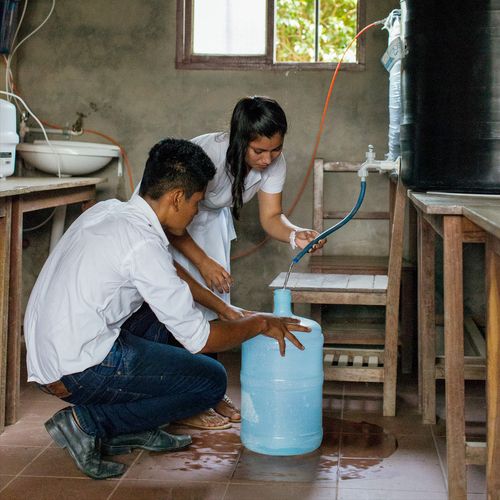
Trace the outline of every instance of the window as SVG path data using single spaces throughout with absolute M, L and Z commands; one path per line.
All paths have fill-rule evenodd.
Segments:
M 207 69 L 308 69 L 333 68 L 350 41 L 364 25 L 365 19 L 364 10 L 365 0 L 178 0 L 177 13 L 177 53 L 176 64 L 178 68 Z M 344 60 L 344 68 L 361 69 L 364 64 L 364 43 L 362 37 L 351 48 Z

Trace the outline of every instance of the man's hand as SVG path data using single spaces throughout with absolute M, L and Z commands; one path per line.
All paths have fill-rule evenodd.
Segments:
M 316 231 L 312 230 L 301 230 L 296 232 L 295 242 L 297 246 L 301 249 L 305 248 L 308 244 L 316 238 L 320 234 Z M 323 239 L 318 241 L 309 251 L 309 253 L 312 253 L 319 249 L 323 247 L 327 240 Z
M 216 290 L 220 293 L 224 292 L 228 293 L 233 282 L 231 275 L 226 270 L 226 269 L 213 259 L 207 256 L 199 266 L 199 270 L 208 288 L 213 291 Z
M 234 306 L 227 304 L 225 308 L 222 311 L 218 312 L 218 318 L 221 320 L 235 320 L 250 316 L 254 314 L 253 312 Z
M 267 336 L 276 339 L 279 345 L 280 355 L 285 357 L 285 349 L 286 347 L 285 338 L 287 339 L 299 349 L 304 351 L 304 347 L 300 342 L 291 332 L 294 331 L 310 332 L 311 328 L 300 325 L 300 320 L 296 318 L 282 317 L 278 317 L 271 314 L 263 313 L 258 313 L 258 315 L 264 318 L 266 322 L 266 327 L 262 333 Z

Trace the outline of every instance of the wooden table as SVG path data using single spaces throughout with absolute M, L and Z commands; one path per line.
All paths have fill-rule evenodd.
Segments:
M 443 238 L 444 318 L 445 351 L 446 425 L 448 476 L 448 499 L 453 500 L 467 499 L 466 464 L 486 463 L 488 499 L 500 499 L 500 428 L 499 393 L 500 375 L 499 284 L 500 199 L 493 197 L 488 198 L 418 193 L 410 192 L 409 196 L 417 211 L 418 219 L 418 291 L 419 313 L 419 362 L 422 358 L 431 359 L 435 354 L 435 309 L 434 298 L 435 275 L 434 252 L 436 233 Z M 466 443 L 464 405 L 464 345 L 463 322 L 463 263 L 462 246 L 464 242 L 477 243 L 487 243 L 487 305 L 488 311 L 487 334 L 487 438 L 486 449 Z M 435 397 L 434 371 L 420 365 L 421 397 L 424 422 L 432 423 L 436 415 L 428 415 L 428 408 L 435 408 L 428 400 Z
M 475 206 L 464 206 L 464 215 L 487 233 L 486 248 L 487 322 L 487 462 L 487 484 L 489 500 L 500 498 L 500 200 L 496 207 L 492 206 L 481 207 Z
M 3 430 L 5 425 L 17 422 L 19 405 L 22 310 L 22 230 L 24 213 L 45 208 L 53 208 L 69 204 L 95 200 L 97 184 L 106 180 L 101 178 L 96 178 L 10 177 L 0 181 L 0 434 Z

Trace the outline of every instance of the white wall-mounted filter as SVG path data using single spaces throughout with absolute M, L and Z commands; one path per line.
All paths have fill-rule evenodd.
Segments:
M 1 98 L 0 100 L 0 179 L 14 174 L 15 164 L 16 145 L 19 143 L 19 137 L 16 131 L 16 109 L 14 105 Z

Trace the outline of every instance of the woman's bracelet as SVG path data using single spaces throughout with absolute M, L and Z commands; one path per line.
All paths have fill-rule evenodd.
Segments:
M 296 230 L 292 230 L 289 235 L 289 242 L 292 249 L 293 250 L 297 248 L 297 245 L 295 240 L 296 238 Z

